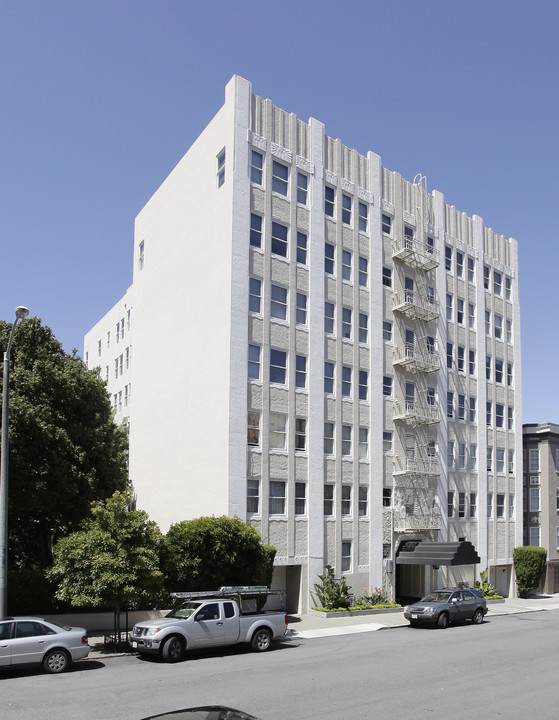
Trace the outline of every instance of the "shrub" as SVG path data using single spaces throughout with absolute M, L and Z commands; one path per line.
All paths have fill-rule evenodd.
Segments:
M 544 548 L 531 546 L 521 546 L 515 548 L 513 556 L 513 561 L 518 591 L 520 597 L 526 597 L 526 594 L 538 586 L 545 570 L 547 557 L 547 553 Z
M 356 604 L 373 606 L 390 604 L 391 602 L 387 592 L 383 589 L 376 586 L 372 589 L 370 594 L 365 591 L 363 595 L 358 599 Z
M 338 580 L 334 576 L 334 569 L 329 565 L 325 565 L 326 573 L 318 575 L 319 582 L 314 583 L 314 587 L 316 595 L 321 606 L 326 610 L 347 609 L 351 603 L 349 595 L 351 588 L 347 586 L 345 576 Z M 311 596 L 316 604 L 315 596 L 311 591 Z
M 495 588 L 491 584 L 488 580 L 488 571 L 487 569 L 481 572 L 479 581 L 474 581 L 473 587 L 481 591 L 484 597 L 489 598 L 500 598 Z

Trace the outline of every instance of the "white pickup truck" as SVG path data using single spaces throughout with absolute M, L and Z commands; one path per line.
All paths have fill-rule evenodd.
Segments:
M 174 593 L 173 597 L 183 601 L 163 618 L 136 622 L 129 638 L 130 647 L 140 653 L 159 654 L 165 662 L 176 662 L 182 659 L 187 649 L 203 648 L 240 643 L 249 643 L 255 651 L 265 651 L 270 647 L 271 641 L 284 635 L 287 630 L 288 618 L 284 611 L 261 612 L 257 609 L 270 595 L 277 594 L 264 588 L 253 588 L 247 587 L 242 589 L 222 588 L 218 591 L 208 592 Z

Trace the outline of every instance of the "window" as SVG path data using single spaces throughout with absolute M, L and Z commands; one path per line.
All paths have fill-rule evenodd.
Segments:
M 351 456 L 352 440 L 352 427 L 349 425 L 342 425 L 342 456 Z
M 383 431 L 383 453 L 392 453 L 393 449 L 393 433 L 390 431 Z
M 495 407 L 495 418 L 496 424 L 495 422 L 497 428 L 504 428 L 504 405 L 496 402 Z
M 436 403 L 436 392 L 435 387 L 429 387 L 429 385 L 426 389 L 426 395 L 427 405 L 430 407 L 435 407 Z
M 359 458 L 364 459 L 368 458 L 368 439 L 369 431 L 367 427 L 359 427 Z
M 494 333 L 496 339 L 502 339 L 503 335 L 503 319 L 501 315 L 495 314 L 494 319 Z
M 269 430 L 269 445 L 271 449 L 286 449 L 286 417 L 287 416 L 275 413 L 270 413 Z
M 307 325 L 307 298 L 306 294 L 300 292 L 296 292 L 296 323 L 302 325 Z
M 489 290 L 490 284 L 490 269 L 488 266 L 484 265 L 483 272 L 484 284 L 484 288 L 485 290 Z
M 504 363 L 502 359 L 496 358 L 495 361 L 495 382 L 499 383 L 503 383 L 503 369 Z
M 475 350 L 469 350 L 469 374 L 473 376 L 475 375 Z
M 382 269 L 382 283 L 384 287 L 391 288 L 392 286 L 392 269 L 385 266 Z
M 486 423 L 489 427 L 490 426 L 492 425 L 492 402 L 487 400 L 486 405 Z
M 342 278 L 346 280 L 351 281 L 352 267 L 352 253 L 346 250 L 342 250 Z
M 539 449 L 529 449 L 529 472 L 539 472 Z
M 471 518 L 475 518 L 477 514 L 477 493 L 473 492 L 471 494 L 470 492 L 469 511 L 469 517 Z
M 459 298 L 457 298 L 456 317 L 456 321 L 460 324 L 464 325 L 464 300 Z
M 358 208 L 359 216 L 359 231 L 364 232 L 368 232 L 368 207 L 365 203 L 359 202 Z
M 453 363 L 453 343 L 451 343 L 447 342 L 446 349 L 447 347 L 446 356 L 447 363 L 447 368 L 452 369 Z
M 426 349 L 428 354 L 434 355 L 435 351 L 435 341 L 434 337 L 428 336 L 425 338 L 426 344 Z
M 511 363 L 507 363 L 507 386 L 512 387 L 513 383 L 513 364 Z
M 125 350 L 125 368 L 128 369 L 129 369 L 130 365 L 130 347 L 127 347 Z
M 452 248 L 448 246 L 445 246 L 445 267 L 446 271 L 451 272 L 452 270 Z
M 474 281 L 475 260 L 471 257 L 468 257 L 467 261 L 468 273 L 468 282 L 473 283 Z
M 257 411 L 248 411 L 247 430 L 247 444 L 250 446 L 259 446 L 260 418 L 260 413 Z
M 288 352 L 271 348 L 270 351 L 270 382 L 272 383 L 285 384 L 286 379 L 287 357 L 287 353 Z
M 511 301 L 512 299 L 512 278 L 505 276 L 505 296 L 507 301 Z
M 454 492 L 452 491 L 448 491 L 447 496 L 447 514 L 448 518 L 453 518 L 454 516 Z
M 459 443 L 458 450 L 459 448 L 458 459 L 458 470 L 466 470 L 466 443 Z
M 540 511 L 540 487 L 529 487 L 529 505 L 530 511 Z
M 359 313 L 359 342 L 367 344 L 368 340 L 368 315 L 364 313 Z
M 493 291 L 496 296 L 500 297 L 502 294 L 502 273 L 495 271 L 493 273 Z
M 254 247 L 261 248 L 262 246 L 262 216 L 258 215 L 254 213 L 251 213 L 250 236 L 250 245 Z
M 341 571 L 350 573 L 351 569 L 351 548 L 352 544 L 351 541 L 342 541 L 341 560 Z
M 352 368 L 348 366 L 342 366 L 342 397 L 350 397 L 351 395 Z
M 490 336 L 491 334 L 491 315 L 490 311 L 485 310 L 485 332 L 486 336 Z
M 392 395 L 393 378 L 390 376 L 383 376 L 383 395 L 386 397 L 391 397 Z
M 368 287 L 368 259 L 360 255 L 359 260 L 359 270 L 358 281 L 360 286 L 364 287 Z
M 502 448 L 496 448 L 496 469 L 497 473 L 504 473 L 504 466 L 505 450 Z
M 487 448 L 487 471 L 492 472 L 493 468 L 493 448 L 489 445 Z
M 475 329 L 475 305 L 469 302 L 468 307 L 468 325 L 470 329 Z
M 334 423 L 326 422 L 324 426 L 324 454 L 334 454 Z
M 508 319 L 506 321 L 506 335 L 507 343 L 512 344 L 512 320 Z
M 263 169 L 264 159 L 263 154 L 255 150 L 251 150 L 251 160 L 250 177 L 251 181 L 259 185 L 263 185 Z
M 102 341 L 100 340 L 98 340 L 98 356 L 101 356 L 102 350 Z
M 359 370 L 359 400 L 368 400 L 368 372 L 364 370 Z
M 257 479 L 247 479 L 247 514 L 259 514 L 259 493 L 260 481 Z
M 359 494 L 358 503 L 358 513 L 360 517 L 366 517 L 368 514 L 368 486 L 360 485 L 358 490 Z
M 142 270 L 144 266 L 145 258 L 145 242 L 142 240 L 139 244 L 139 248 L 138 263 L 139 269 Z
M 298 263 L 305 265 L 307 261 L 307 236 L 304 232 L 297 231 L 297 245 L 296 254 Z
M 302 482 L 295 482 L 295 515 L 304 515 L 306 511 L 306 483 Z
M 454 393 L 451 391 L 447 391 L 447 417 L 452 419 L 453 418 L 454 410 L 453 412 Z
M 448 441 L 447 446 L 447 463 L 448 469 L 453 469 L 454 467 L 454 441 Z
M 326 394 L 334 394 L 334 362 L 325 362 L 324 381 L 324 390 Z
M 261 310 L 261 280 L 251 277 L 249 281 L 249 311 L 255 313 L 260 314 Z
M 456 254 L 456 273 L 457 277 L 461 278 L 463 277 L 464 267 L 464 256 L 462 252 L 457 251 Z
M 302 418 L 295 418 L 295 451 L 304 451 L 306 448 L 306 419 Z
M 271 298 L 270 313 L 272 318 L 287 320 L 287 288 L 275 285 L 271 285 Z
M 461 394 L 458 394 L 458 419 L 460 420 L 464 420 L 465 418 L 465 395 Z
M 118 378 L 118 358 L 119 357 L 115 358 L 115 378 Z
M 392 229 L 392 217 L 388 215 L 384 214 L 382 214 L 382 221 L 381 219 L 382 227 L 382 232 L 386 234 L 391 235 Z
M 458 492 L 458 517 L 463 519 L 466 515 L 466 492 Z
M 344 307 L 342 310 L 342 338 L 351 338 L 352 316 L 352 309 Z
M 383 507 L 391 507 L 392 503 L 392 489 L 390 488 L 385 488 L 384 486 L 383 491 Z
M 349 225 L 351 224 L 352 208 L 352 199 L 349 195 L 342 194 L 342 222 Z
M 472 473 L 477 471 L 477 445 L 473 444 L 471 445 L 470 446 L 470 460 L 469 469 Z
M 392 340 L 392 322 L 388 321 L 383 321 L 383 340 L 389 342 L 393 341 Z
M 453 297 L 451 294 L 447 294 L 446 297 L 446 317 L 448 321 L 452 321 L 453 305 Z
M 491 356 L 486 356 L 486 380 L 491 380 L 491 371 L 492 361 Z
M 272 222 L 272 231 L 271 252 L 282 257 L 287 257 L 287 250 L 288 244 L 287 240 L 288 236 L 288 228 L 280 223 Z
M 513 419 L 514 408 L 510 406 L 509 406 L 507 410 L 507 429 L 509 430 L 513 430 L 514 426 L 514 417 Z
M 308 176 L 304 173 L 297 171 L 297 202 L 303 205 L 307 205 L 308 183 Z
M 341 508 L 342 516 L 347 516 L 351 515 L 351 495 L 352 487 L 349 485 L 341 485 Z
M 276 160 L 273 160 L 272 167 L 272 191 L 276 192 L 284 196 L 287 196 L 288 186 L 289 168 Z
M 487 498 L 487 518 L 490 519 L 492 518 L 493 500 L 493 495 L 492 493 L 488 493 Z
M 335 192 L 334 188 L 329 186 L 325 186 L 324 191 L 324 209 L 325 215 L 330 217 L 334 217 Z
M 472 424 L 476 422 L 476 398 L 474 397 L 470 397 L 469 404 L 469 420 Z
M 329 243 L 325 243 L 325 273 L 332 275 L 334 274 L 334 266 L 335 250 L 335 246 Z
M 332 516 L 333 514 L 334 488 L 334 484 L 324 484 L 324 516 Z
M 124 407 L 128 407 L 130 395 L 130 389 L 131 385 L 127 384 L 124 389 Z
M 218 188 L 224 184 L 225 180 L 225 148 L 217 155 L 217 184 Z
M 329 302 L 325 302 L 325 320 L 324 329 L 326 333 L 330 334 L 334 334 L 335 308 L 334 303 Z
M 261 350 L 260 346 L 249 344 L 248 349 L 248 378 L 257 380 L 260 379 L 260 354 Z
M 295 380 L 295 384 L 297 388 L 306 388 L 306 380 L 307 360 L 306 356 L 296 355 L 296 365 Z
M 508 453 L 508 472 L 510 473 L 514 473 L 514 450 L 509 450 Z
M 508 504 L 509 510 L 508 515 L 509 519 L 514 519 L 514 501 L 515 497 L 513 492 L 509 496 L 509 500 Z
M 464 372 L 465 354 L 465 348 L 462 346 L 457 346 L 457 367 L 458 371 L 463 372 Z
M 285 481 L 270 480 L 269 489 L 269 515 L 285 514 L 285 489 L 286 485 Z
M 529 542 L 530 546 L 540 546 L 540 530 L 539 526 L 535 527 L 529 527 Z

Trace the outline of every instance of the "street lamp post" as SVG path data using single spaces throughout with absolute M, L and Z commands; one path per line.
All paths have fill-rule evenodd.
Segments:
M 0 619 L 7 617 L 7 585 L 8 563 L 8 451 L 9 429 L 9 365 L 11 348 L 17 322 L 29 315 L 29 310 L 23 306 L 18 306 L 15 311 L 15 319 L 12 326 L 7 347 L 4 353 L 3 366 L 3 379 L 1 425 L 1 432 L 0 503 Z

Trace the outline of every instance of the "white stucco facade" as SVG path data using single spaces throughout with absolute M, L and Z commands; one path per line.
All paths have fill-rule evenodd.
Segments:
M 125 297 L 85 337 L 85 356 L 90 367 L 99 366 L 117 409 L 117 421 L 127 416 L 130 426 L 130 474 L 140 506 L 166 531 L 171 523 L 203 515 L 237 515 L 254 523 L 265 541 L 277 547 L 275 582 L 288 590 L 291 610 L 307 610 L 313 584 L 326 563 L 345 575 L 356 594 L 379 585 L 393 594 L 414 595 L 446 579 L 443 569 L 398 566 L 395 562 L 403 540 L 471 540 L 481 558 L 480 570 L 490 567 L 501 592 L 509 593 L 513 547 L 522 542 L 520 334 L 517 243 L 484 227 L 481 217 L 470 217 L 447 205 L 441 192 L 428 192 L 423 177 L 410 182 L 383 167 L 380 157 L 372 152 L 364 156 L 328 136 L 319 120 L 304 122 L 252 93 L 250 83 L 235 75 L 227 86 L 224 105 L 136 218 L 133 283 Z M 106 339 L 123 317 L 127 328 L 117 350 Z M 473 579 L 473 567 L 452 568 L 449 580 Z M 130 366 L 120 375 L 120 346 L 130 345 Z M 120 384 L 130 385 L 127 406 L 119 405 Z

